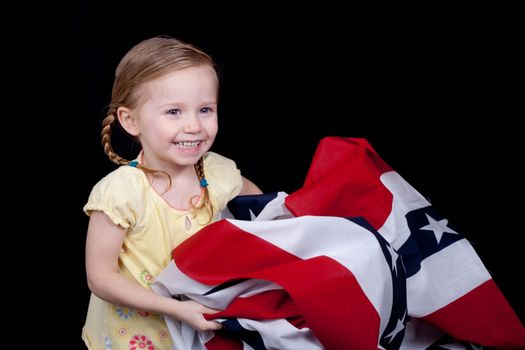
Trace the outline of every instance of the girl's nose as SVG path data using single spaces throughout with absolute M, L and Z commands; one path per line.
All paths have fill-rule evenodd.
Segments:
M 197 115 L 193 114 L 188 116 L 187 117 L 183 130 L 187 133 L 199 133 L 201 130 L 201 125 L 200 120 Z

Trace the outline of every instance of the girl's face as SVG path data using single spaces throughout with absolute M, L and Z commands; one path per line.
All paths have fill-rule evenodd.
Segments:
M 134 110 L 130 111 L 132 120 L 136 128 L 135 136 L 139 139 L 143 148 L 145 165 L 152 168 L 167 171 L 178 168 L 193 165 L 209 150 L 216 136 L 218 130 L 217 115 L 217 107 L 218 83 L 214 70 L 209 66 L 203 65 L 175 71 L 152 81 L 145 83 L 141 89 L 140 105 Z

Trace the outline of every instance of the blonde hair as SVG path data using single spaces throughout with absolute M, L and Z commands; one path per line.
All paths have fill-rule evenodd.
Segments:
M 204 52 L 191 45 L 170 37 L 155 37 L 143 41 L 134 46 L 122 59 L 116 69 L 111 99 L 106 116 L 103 121 L 101 134 L 104 151 L 111 161 L 119 165 L 129 165 L 130 161 L 122 157 L 115 152 L 111 143 L 111 135 L 113 126 L 118 123 L 117 112 L 118 107 L 136 108 L 140 101 L 139 89 L 142 84 L 160 77 L 177 70 L 203 65 L 207 65 L 213 68 L 218 82 L 218 78 L 212 58 Z M 200 209 L 204 208 L 208 211 L 209 217 L 208 224 L 215 214 L 210 201 L 208 186 L 203 186 L 203 199 L 196 205 L 190 202 L 191 208 Z M 165 174 L 169 179 L 168 191 L 171 186 L 171 177 L 163 171 L 148 168 L 140 164 L 136 166 L 148 174 Z M 195 165 L 195 169 L 201 184 L 205 179 L 203 161 L 202 157 Z

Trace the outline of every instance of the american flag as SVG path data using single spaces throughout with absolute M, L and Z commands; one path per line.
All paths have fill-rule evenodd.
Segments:
M 365 139 L 330 137 L 322 140 L 315 154 L 304 187 L 289 195 L 283 192 L 239 197 L 230 202 L 225 218 L 201 230 L 173 251 L 173 260 L 157 278 L 152 288 L 159 293 L 183 299 L 190 298 L 222 312 L 207 317 L 222 322 L 226 329 L 215 332 L 197 332 L 175 319 L 166 319 L 176 349 L 434 349 L 525 348 L 525 329 L 468 241 L 413 188 L 385 163 Z

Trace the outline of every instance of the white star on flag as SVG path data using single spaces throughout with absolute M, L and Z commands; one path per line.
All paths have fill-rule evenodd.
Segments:
M 398 333 L 402 331 L 405 327 L 404 323 L 403 322 L 405 318 L 405 314 L 402 318 L 403 319 L 398 319 L 397 322 L 395 329 L 389 334 L 386 336 L 384 337 L 386 338 L 390 338 L 389 343 L 396 337 Z
M 392 268 L 395 273 L 396 277 L 397 275 L 397 260 L 399 256 L 398 255 L 395 251 L 392 246 L 388 244 L 387 247 L 391 257 Z
M 444 219 L 437 221 L 433 218 L 427 214 L 424 215 L 426 216 L 429 223 L 429 224 L 424 226 L 419 229 L 423 230 L 426 230 L 433 231 L 435 236 L 438 243 L 439 244 L 441 240 L 443 233 L 448 232 L 446 233 L 458 234 L 457 232 L 453 230 L 448 227 L 448 220 Z

